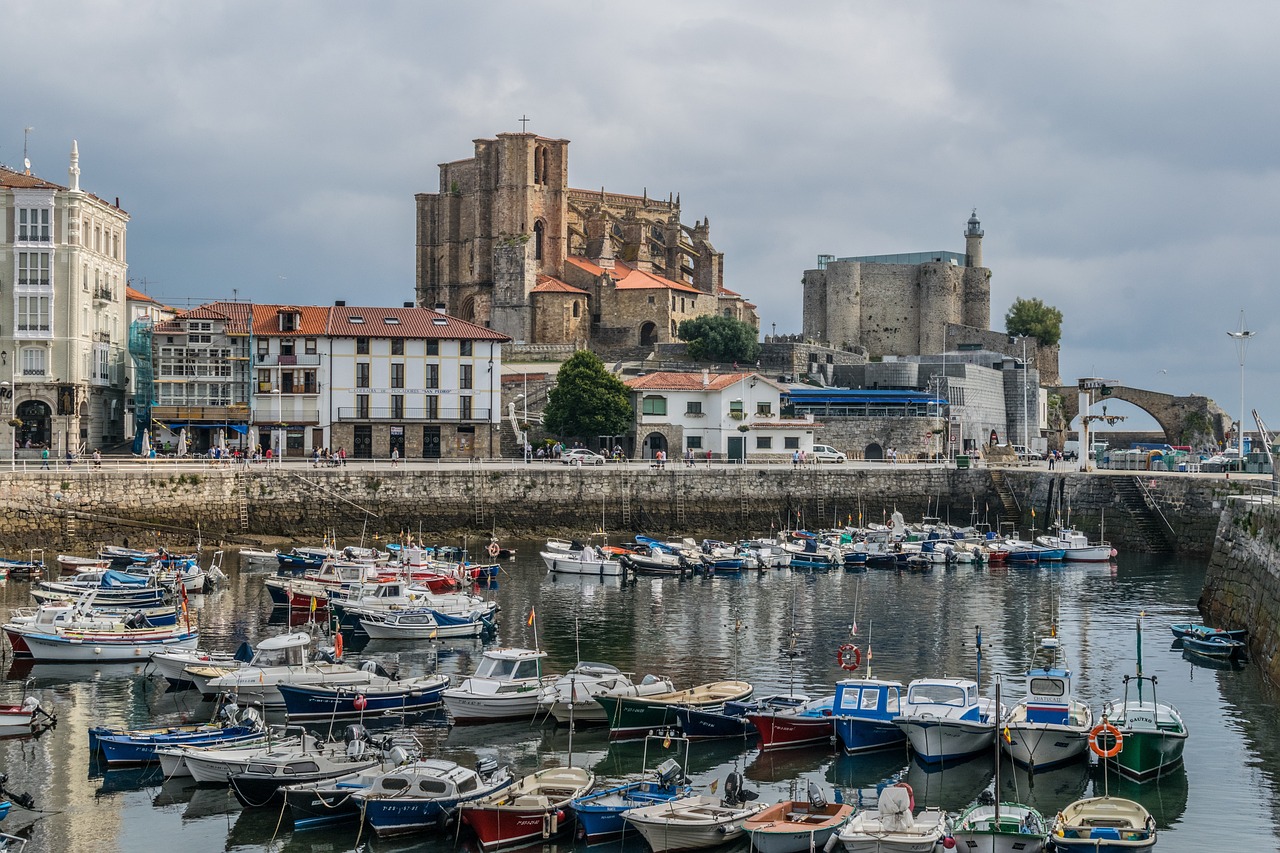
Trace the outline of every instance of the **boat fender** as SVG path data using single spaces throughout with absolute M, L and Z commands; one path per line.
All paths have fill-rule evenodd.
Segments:
M 364 711 L 367 706 L 367 698 L 362 694 L 357 694 L 353 700 L 353 708 L 358 711 Z
M 830 853 L 841 843 L 837 833 L 832 833 L 828 838 L 823 848 L 824 853 Z
M 1104 718 L 1102 722 L 1090 731 L 1088 741 L 1089 748 L 1098 756 L 1105 759 L 1113 757 L 1121 752 L 1123 745 L 1123 736 L 1119 729 L 1110 723 Z M 1104 749 L 1099 742 L 1099 736 L 1104 734 L 1108 735 L 1114 740 L 1110 749 Z

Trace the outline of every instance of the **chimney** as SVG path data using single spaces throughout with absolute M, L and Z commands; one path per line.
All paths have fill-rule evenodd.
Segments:
M 337 307 L 346 307 L 346 300 L 335 300 L 334 304 L 336 308 Z
M 702 384 L 705 389 L 709 386 L 709 370 L 705 368 L 702 371 Z

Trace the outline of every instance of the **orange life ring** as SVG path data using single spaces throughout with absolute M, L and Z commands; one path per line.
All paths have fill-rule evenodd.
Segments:
M 847 671 L 854 671 L 858 669 L 862 661 L 862 654 L 860 648 L 852 644 L 843 644 L 838 651 L 838 661 L 840 666 Z
M 340 632 L 335 635 L 335 645 L 334 650 L 335 654 L 335 658 L 340 659 L 343 654 L 343 638 Z
M 501 550 L 498 542 L 491 542 L 487 547 L 487 553 L 492 558 L 497 558 Z
M 1088 741 L 1089 748 L 1098 756 L 1104 758 L 1110 758 L 1120 753 L 1123 745 L 1123 736 L 1120 730 L 1105 720 L 1090 731 Z M 1103 749 L 1098 742 L 1099 736 L 1104 733 L 1110 735 L 1114 742 L 1110 749 Z
M 908 792 L 909 796 L 909 809 L 913 814 L 915 810 L 915 803 L 913 790 L 910 784 L 905 782 L 900 782 L 896 783 L 897 787 L 905 788 Z

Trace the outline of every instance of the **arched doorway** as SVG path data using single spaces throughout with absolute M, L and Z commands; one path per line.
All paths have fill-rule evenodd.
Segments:
M 666 452 L 668 448 L 666 436 L 658 432 L 654 432 L 645 437 L 643 444 L 642 457 L 646 459 L 651 459 L 655 458 L 658 451 Z
M 459 318 L 468 322 L 476 323 L 476 301 L 474 296 L 468 296 L 462 301 L 459 311 Z
M 872 443 L 867 445 L 864 451 L 864 459 L 868 461 L 882 461 L 884 457 L 884 452 L 882 447 L 876 443 Z
M 51 439 L 51 410 L 48 404 L 37 400 L 28 400 L 18 405 L 14 416 L 23 423 L 16 430 L 16 442 L 23 447 L 48 447 Z
M 640 346 L 651 346 L 657 343 L 656 324 L 652 322 L 645 322 L 640 329 Z

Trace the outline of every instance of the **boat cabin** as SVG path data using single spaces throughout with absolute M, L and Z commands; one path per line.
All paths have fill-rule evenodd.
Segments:
M 541 660 L 546 657 L 546 652 L 522 649 L 507 648 L 485 651 L 482 659 L 473 677 L 508 682 L 515 681 L 538 680 L 541 675 Z
M 1027 722 L 1061 725 L 1069 724 L 1072 694 L 1072 674 L 1059 664 L 1060 654 L 1060 644 L 1057 637 L 1042 638 L 1026 677 L 1026 697 L 1024 701 Z
M 259 644 L 249 666 L 257 668 L 284 666 L 301 666 L 305 661 L 305 651 L 311 639 L 307 633 L 299 632 L 265 639 Z
M 372 785 L 367 796 L 375 798 L 381 796 L 412 797 L 416 799 L 460 799 L 480 788 L 480 779 L 475 772 L 450 761 L 426 758 L 380 776 Z
M 908 686 L 906 715 L 913 716 L 928 714 L 954 719 L 978 720 L 982 718 L 978 696 L 978 685 L 972 680 L 944 679 L 917 679 Z
M 854 717 L 866 719 L 890 719 L 900 714 L 902 683 L 895 681 L 883 681 L 872 679 L 853 678 L 837 681 L 835 697 L 832 707 L 832 715 L 839 717 Z

